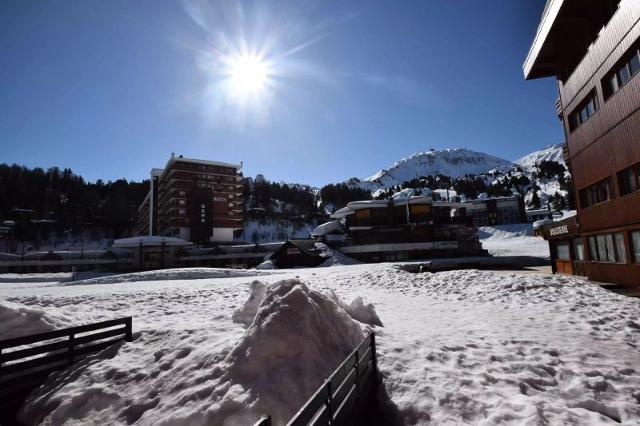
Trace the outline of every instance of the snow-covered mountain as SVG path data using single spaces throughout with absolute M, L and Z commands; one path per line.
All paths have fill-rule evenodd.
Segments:
M 486 173 L 494 169 L 503 170 L 510 170 L 513 166 L 513 162 L 483 153 L 461 148 L 420 152 L 399 160 L 386 169 L 380 171 L 365 180 L 352 179 L 347 183 L 359 186 L 365 189 L 373 190 L 395 186 L 419 177 L 431 175 L 444 175 L 456 178 L 471 174 L 477 174 Z
M 560 144 L 550 145 L 543 149 L 531 153 L 524 156 L 519 159 L 513 162 L 527 170 L 531 170 L 533 166 L 543 161 L 554 161 L 566 166 L 563 155 L 563 145 L 561 142 Z

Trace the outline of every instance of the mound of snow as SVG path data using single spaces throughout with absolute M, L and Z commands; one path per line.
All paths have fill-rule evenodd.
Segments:
M 61 318 L 53 318 L 46 314 L 43 309 L 29 307 L 16 303 L 5 301 L 0 301 L 0 340 L 51 331 L 66 324 Z
M 232 316 L 233 321 L 242 324 L 247 327 L 251 324 L 264 297 L 267 289 L 266 285 L 259 281 L 255 280 L 250 284 L 251 290 L 250 296 L 241 309 L 234 312 Z
M 186 280 L 216 278 L 249 277 L 270 274 L 270 272 L 263 272 L 254 270 L 215 268 L 176 268 L 123 274 L 70 282 L 65 285 L 83 285 L 110 284 L 130 282 L 149 281 Z
M 228 368 L 224 378 L 250 392 L 251 406 L 256 415 L 267 412 L 271 413 L 275 424 L 285 423 L 293 415 L 352 350 L 360 343 L 364 336 L 361 326 L 330 298 L 309 288 L 297 279 L 279 282 L 267 288 L 254 318 L 241 341 L 228 356 Z M 218 419 L 221 424 L 234 424 L 234 414 L 229 413 Z M 252 298 L 262 291 L 261 286 L 253 285 Z M 249 305 L 253 305 L 255 299 L 251 299 Z M 245 306 L 244 313 L 250 310 Z
M 326 259 L 319 267 L 325 267 L 345 265 L 351 265 L 360 264 L 361 262 L 346 255 L 337 250 L 332 249 L 324 243 L 315 243 L 315 247 L 320 251 L 320 256 Z
M 364 324 L 383 327 L 383 324 L 378 315 L 373 304 L 365 304 L 363 298 L 359 296 L 357 297 L 348 305 L 341 301 L 337 294 L 332 290 L 330 290 L 328 296 L 332 300 L 339 306 L 343 308 L 352 318 Z
M 260 270 L 270 270 L 277 269 L 275 265 L 272 260 L 266 260 L 255 267 L 255 269 Z

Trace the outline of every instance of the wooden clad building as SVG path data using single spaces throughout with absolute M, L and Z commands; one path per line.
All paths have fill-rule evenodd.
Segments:
M 548 0 L 534 41 L 524 65 L 526 79 L 556 77 L 560 96 L 556 102 L 557 114 L 562 121 L 566 137 L 565 155 L 573 178 L 577 200 L 577 217 L 569 256 L 580 267 L 562 271 L 581 274 L 598 281 L 614 282 L 630 286 L 640 286 L 640 77 L 640 0 Z M 550 224 L 547 234 L 555 262 L 559 253 L 566 256 L 565 241 L 549 234 L 558 225 Z M 580 253 L 585 259 L 574 258 Z M 575 247 L 580 247 L 583 252 L 576 251 Z

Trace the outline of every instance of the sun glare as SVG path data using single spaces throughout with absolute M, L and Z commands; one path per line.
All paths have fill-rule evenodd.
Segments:
M 256 55 L 239 55 L 229 59 L 227 72 L 229 87 L 233 96 L 246 97 L 259 96 L 267 88 L 270 78 L 270 69 L 268 63 L 260 57 Z

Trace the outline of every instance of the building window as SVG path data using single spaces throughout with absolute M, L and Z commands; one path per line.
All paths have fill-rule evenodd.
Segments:
M 618 63 L 614 68 L 602 81 L 603 93 L 605 100 L 609 98 L 633 78 L 640 70 L 640 55 L 637 46 L 634 46 L 624 57 L 622 63 Z
M 621 233 L 615 233 L 614 236 L 616 248 L 616 261 L 619 263 L 627 263 L 626 255 L 626 251 L 624 238 L 624 234 L 620 232 Z
M 586 260 L 586 256 L 585 249 L 582 238 L 577 238 L 575 239 L 574 240 L 574 246 L 575 260 L 579 261 L 583 261 Z
M 636 263 L 640 263 L 640 231 L 634 231 L 630 233 L 631 239 L 631 243 L 633 251 L 634 261 Z
M 608 201 L 608 200 L 612 199 L 611 189 L 610 178 L 608 178 L 582 190 L 581 191 L 581 204 L 583 208 L 585 208 Z
M 370 210 L 368 209 L 362 209 L 360 210 L 356 210 L 355 215 L 356 218 L 359 219 L 369 219 L 370 217 Z
M 589 237 L 590 257 L 592 261 L 607 263 L 626 263 L 626 253 L 623 233 L 607 233 Z
M 179 201 L 178 199 L 178 204 L 182 206 L 185 205 L 185 200 L 181 199 Z
M 572 132 L 583 124 L 598 110 L 598 106 L 597 97 L 595 91 L 592 91 L 582 103 L 570 114 L 569 119 L 569 127 Z
M 636 164 L 618 173 L 618 179 L 620 190 L 620 195 L 625 195 L 640 190 L 640 164 Z
M 410 210 L 412 215 L 425 215 L 429 214 L 430 210 L 429 205 L 425 204 L 422 204 L 418 205 L 412 205 L 410 206 Z
M 556 247 L 557 259 L 560 260 L 571 260 L 570 253 L 570 247 L 568 242 L 564 243 L 558 243 Z
M 186 214 L 186 210 L 184 209 L 179 209 L 178 211 L 179 215 L 184 215 Z

